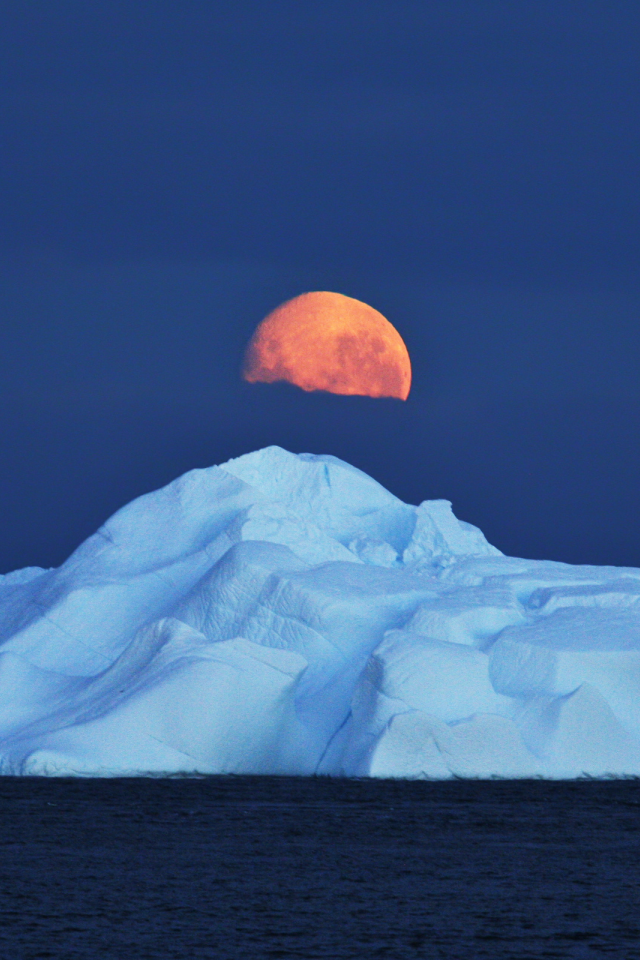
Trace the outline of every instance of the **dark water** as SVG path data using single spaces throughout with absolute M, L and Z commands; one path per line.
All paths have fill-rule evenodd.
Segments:
M 202 958 L 259 960 L 263 958 L 439 958 L 473 960 L 481 958 L 631 958 L 640 955 L 640 781 L 518 782 L 389 782 L 245 777 L 169 780 L 89 780 L 1 779 L 0 789 L 0 958 L 15 960 L 38 958 L 146 958 Z

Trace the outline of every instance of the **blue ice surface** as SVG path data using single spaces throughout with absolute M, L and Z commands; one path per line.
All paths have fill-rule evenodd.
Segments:
M 315 774 L 387 778 L 640 776 L 640 570 L 507 558 L 473 525 L 457 520 L 447 500 L 406 505 L 361 471 L 334 457 L 292 453 L 270 446 L 215 467 L 193 471 L 120 509 L 57 570 L 30 568 L 0 577 L 0 772 L 4 774 L 99 776 L 192 773 Z

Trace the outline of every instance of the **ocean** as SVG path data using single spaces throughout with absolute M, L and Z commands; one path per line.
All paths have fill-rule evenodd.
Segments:
M 200 778 L 57 779 L 0 778 L 0 957 L 4 960 L 111 958 L 119 960 L 226 960 L 370 958 L 472 960 L 510 958 L 631 958 L 640 955 L 640 781 L 392 781 L 301 778 L 219 776 Z

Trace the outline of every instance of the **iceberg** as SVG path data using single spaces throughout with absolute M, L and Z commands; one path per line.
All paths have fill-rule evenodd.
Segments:
M 211 468 L 193 470 L 162 489 L 139 498 L 116 513 L 57 569 L 29 568 L 0 576 L 0 774 L 102 776 L 242 773 L 396 778 L 640 776 L 640 569 L 575 565 L 506 557 L 473 525 L 457 520 L 447 500 L 425 501 L 417 507 L 405 504 L 364 473 L 331 456 L 292 453 L 271 446 Z

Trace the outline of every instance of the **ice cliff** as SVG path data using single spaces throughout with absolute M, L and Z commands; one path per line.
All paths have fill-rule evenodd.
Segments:
M 296 455 L 272 446 L 209 469 L 196 470 L 121 509 L 57 570 L 30 568 L 0 577 L 0 772 L 5 774 L 272 773 L 391 777 L 640 775 L 640 570 L 515 559 L 490 546 L 477 528 L 456 519 L 447 500 L 407 506 L 362 472 L 330 456 Z

